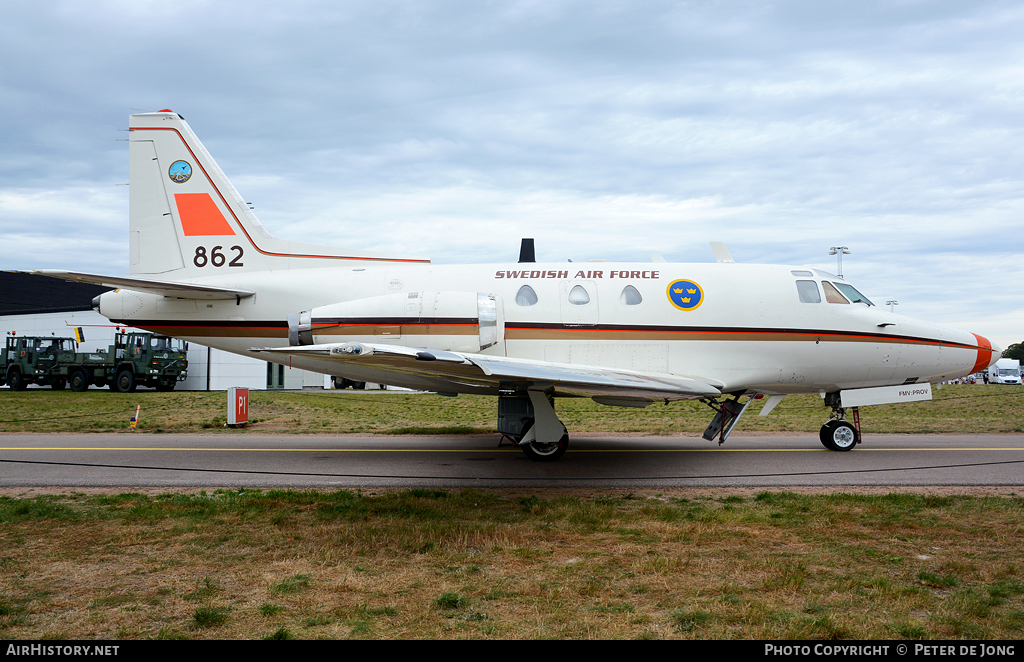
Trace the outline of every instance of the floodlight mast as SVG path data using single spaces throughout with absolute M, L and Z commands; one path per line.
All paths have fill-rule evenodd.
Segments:
M 838 271 L 838 277 L 843 279 L 842 264 L 842 254 L 850 254 L 850 250 L 846 246 L 830 247 L 829 255 L 837 255 Z

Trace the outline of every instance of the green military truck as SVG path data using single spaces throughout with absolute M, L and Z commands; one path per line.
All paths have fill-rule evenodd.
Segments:
M 50 385 L 56 390 L 64 389 L 67 384 L 67 373 L 62 373 L 60 367 L 62 363 L 74 362 L 78 343 L 72 338 L 39 337 L 23 336 L 8 336 L 6 350 L 3 357 L 4 382 L 13 390 L 23 390 L 30 384 Z
M 182 341 L 145 332 L 120 332 L 115 335 L 115 343 L 104 350 L 89 352 L 77 352 L 77 341 L 71 338 L 8 336 L 3 365 L 3 381 L 13 390 L 22 390 L 30 384 L 47 385 L 58 391 L 69 385 L 73 391 L 82 392 L 92 385 L 99 387 L 109 385 L 122 393 L 133 392 L 139 384 L 167 392 L 187 376 L 186 344 Z

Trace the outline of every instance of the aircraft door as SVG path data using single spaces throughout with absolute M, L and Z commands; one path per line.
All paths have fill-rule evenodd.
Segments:
M 478 325 L 478 333 L 479 345 L 481 350 L 488 348 L 504 340 L 504 323 L 502 302 L 499 296 L 491 294 L 477 293 Z
M 584 326 L 596 325 L 599 318 L 598 291 L 595 280 L 567 280 L 561 282 L 560 313 L 562 323 L 567 325 Z

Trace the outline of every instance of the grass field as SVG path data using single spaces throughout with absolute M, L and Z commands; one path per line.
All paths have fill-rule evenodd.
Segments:
M 221 491 L 195 494 L 0 497 L 0 637 L 17 639 L 270 638 L 977 639 L 1019 639 L 1024 631 L 1024 498 L 1016 497 L 762 493 L 747 497 L 667 494 L 555 495 L 469 491 L 408 490 L 382 493 Z
M 82 393 L 41 389 L 14 392 L 0 389 L 0 432 L 129 432 L 129 419 L 141 404 L 139 430 L 151 432 L 192 432 L 330 434 L 448 434 L 493 432 L 496 425 L 496 399 L 482 396 L 441 397 L 435 394 L 385 392 L 321 391 L 299 392 L 250 391 L 250 424 L 244 429 L 226 429 L 226 395 L 222 392 L 171 392 L 140 391 L 129 395 L 97 389 Z M 867 407 L 861 410 L 862 430 L 867 433 L 1024 433 L 1024 388 L 1017 386 L 949 385 L 933 389 L 934 399 L 928 402 Z M 713 412 L 702 403 L 689 401 L 652 405 L 644 409 L 602 406 L 588 399 L 561 398 L 556 402 L 557 412 L 572 434 L 605 433 L 660 435 L 700 435 L 710 420 Z M 816 432 L 829 413 L 818 395 L 788 396 L 768 417 L 757 417 L 764 400 L 755 401 L 735 432 Z

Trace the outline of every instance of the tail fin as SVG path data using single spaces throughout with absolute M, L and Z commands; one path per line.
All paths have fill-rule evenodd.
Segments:
M 130 188 L 129 216 L 130 274 L 141 275 L 161 274 L 164 278 L 185 278 L 251 271 L 337 266 L 344 263 L 389 261 L 410 262 L 430 262 L 425 259 L 291 242 L 278 239 L 267 232 L 181 116 L 168 110 L 132 115 L 129 122 L 130 136 L 129 160 Z

